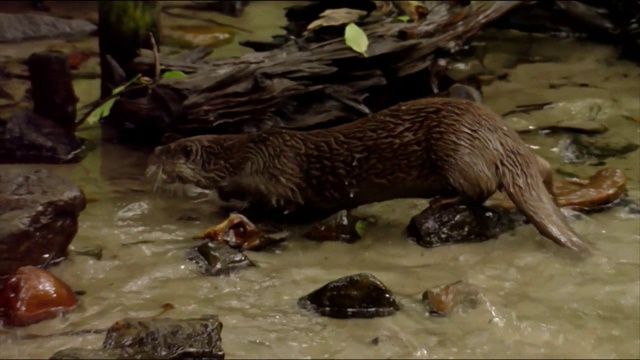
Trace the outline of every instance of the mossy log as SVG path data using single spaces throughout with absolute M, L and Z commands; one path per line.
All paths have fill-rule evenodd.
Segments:
M 33 108 L 34 113 L 41 116 L 49 119 L 56 123 L 66 130 L 70 134 L 75 133 L 76 127 L 76 105 L 78 101 L 73 89 L 71 72 L 68 63 L 67 58 L 62 52 L 54 51 L 46 51 L 32 54 L 27 61 L 29 70 L 31 86 L 32 90 Z
M 109 96 L 113 88 L 121 81 L 116 74 L 117 70 L 106 58 L 108 54 L 124 72 L 127 79 L 135 75 L 129 71 L 129 67 L 141 48 L 152 49 L 149 33 L 152 33 L 156 41 L 159 41 L 161 5 L 159 1 L 116 1 L 104 0 L 98 2 L 99 12 L 99 42 L 101 66 L 101 98 Z

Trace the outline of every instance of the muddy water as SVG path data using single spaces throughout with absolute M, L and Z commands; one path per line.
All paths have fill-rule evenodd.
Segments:
M 188 239 L 218 221 L 207 204 L 153 195 L 139 184 L 146 158 L 146 152 L 103 142 L 81 164 L 47 167 L 83 187 L 91 202 L 80 218 L 80 230 L 72 245 L 76 249 L 99 246 L 104 250 L 102 260 L 75 254 L 51 270 L 77 290 L 85 291 L 78 309 L 69 315 L 21 329 L 4 329 L 0 334 L 0 358 L 45 358 L 64 347 L 99 347 L 104 335 L 56 336 L 24 340 L 26 334 L 50 334 L 83 329 L 101 329 L 124 317 L 157 315 L 166 302 L 176 307 L 165 316 L 179 318 L 218 313 L 224 324 L 222 344 L 229 358 L 479 358 L 519 358 L 542 357 L 583 358 L 638 358 L 640 354 L 640 218 L 621 209 L 574 219 L 571 225 L 595 246 L 595 256 L 579 261 L 539 235 L 532 226 L 520 227 L 516 232 L 488 242 L 423 249 L 400 235 L 409 218 L 427 205 L 423 200 L 399 200 L 362 207 L 359 212 L 378 216 L 379 224 L 356 244 L 318 243 L 294 237 L 276 251 L 248 254 L 260 266 L 238 272 L 228 277 L 201 276 L 194 265 L 185 260 L 185 251 L 193 242 Z M 573 41 L 503 34 L 478 39 L 487 43 L 488 53 L 484 60 L 486 67 L 510 73 L 508 78 L 484 87 L 486 104 L 503 114 L 518 105 L 551 101 L 563 104 L 577 115 L 596 102 L 610 115 L 603 120 L 613 130 L 637 140 L 640 135 L 640 71 L 637 66 L 617 59 L 609 47 Z M 373 273 L 394 291 L 403 308 L 395 316 L 365 320 L 333 320 L 298 310 L 296 299 L 335 278 L 364 271 Z M 481 287 L 487 301 L 478 309 L 456 313 L 447 319 L 428 317 L 418 299 L 425 288 L 464 279 Z M 557 148 L 565 135 L 542 135 L 536 132 L 523 136 L 532 147 L 559 168 L 581 175 L 592 174 L 598 166 L 561 163 Z M 640 201 L 640 150 L 623 156 L 606 160 L 607 165 L 623 168 L 629 177 L 629 195 Z M 541 120 L 521 114 L 508 117 L 511 125 Z M 80 135 L 100 142 L 99 129 L 84 129 Z M 553 81 L 590 84 L 585 86 L 548 86 Z M 566 117 L 561 110 L 544 113 L 545 119 Z M 178 221 L 183 214 L 198 217 L 198 221 Z

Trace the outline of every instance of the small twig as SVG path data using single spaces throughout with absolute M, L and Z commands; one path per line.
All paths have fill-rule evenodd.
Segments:
M 111 79 L 112 82 L 116 84 L 123 83 L 126 81 L 126 75 L 124 71 L 120 65 L 115 61 L 111 55 L 107 54 L 106 54 L 105 58 L 111 69 L 113 73 L 113 79 Z
M 154 82 L 157 82 L 160 78 L 160 63 L 158 49 L 155 39 L 152 32 L 149 32 L 150 41 L 152 48 L 154 59 Z

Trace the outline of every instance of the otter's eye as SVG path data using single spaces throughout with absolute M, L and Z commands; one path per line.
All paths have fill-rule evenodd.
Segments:
M 192 155 L 192 151 L 191 147 L 187 147 L 189 146 L 181 148 L 181 153 L 183 158 L 188 159 L 190 159 Z

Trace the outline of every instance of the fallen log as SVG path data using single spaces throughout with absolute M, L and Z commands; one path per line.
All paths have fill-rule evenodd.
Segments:
M 207 133 L 232 133 L 256 131 L 273 127 L 306 128 L 350 121 L 400 102 L 426 96 L 447 89 L 450 83 L 441 83 L 441 76 L 446 66 L 438 63 L 438 59 L 448 53 L 458 50 L 465 41 L 487 24 L 520 4 L 516 1 L 490 1 L 461 7 L 449 2 L 436 2 L 423 21 L 402 23 L 393 16 L 373 16 L 375 12 L 356 22 L 367 34 L 369 45 L 365 57 L 349 48 L 342 37 L 314 43 L 315 30 L 303 37 L 287 41 L 280 47 L 269 51 L 252 53 L 236 58 L 218 59 L 194 63 L 160 58 L 161 70 L 181 70 L 190 76 L 178 79 L 163 79 L 151 86 L 148 92 L 125 95 L 116 101 L 105 123 L 122 132 L 134 130 L 136 141 L 157 142 L 165 133 L 175 133 L 185 136 Z M 138 71 L 144 74 L 152 72 L 155 61 L 154 56 L 148 52 L 143 52 L 135 61 Z

